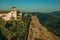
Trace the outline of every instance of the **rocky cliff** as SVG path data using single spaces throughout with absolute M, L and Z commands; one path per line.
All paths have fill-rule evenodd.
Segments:
M 28 40 L 60 40 L 60 37 L 58 37 L 52 33 L 48 31 L 48 29 L 42 25 L 41 24 L 36 16 L 33 16 L 31 17 L 32 21 L 30 23 L 29 33 L 28 36 Z

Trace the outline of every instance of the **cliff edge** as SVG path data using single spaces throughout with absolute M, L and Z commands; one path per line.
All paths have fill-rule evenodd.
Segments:
M 37 16 L 33 16 L 31 17 L 32 21 L 30 23 L 29 33 L 28 36 L 28 40 L 60 40 L 60 37 L 58 37 L 52 33 L 48 31 L 48 29 L 42 25 L 41 24 L 38 19 Z

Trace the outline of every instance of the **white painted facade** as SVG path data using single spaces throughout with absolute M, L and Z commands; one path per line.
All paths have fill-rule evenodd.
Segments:
M 3 16 L 2 19 L 4 19 L 4 20 L 11 20 L 12 15 L 15 18 L 15 20 L 17 20 L 17 11 L 12 11 L 6 14 L 4 13 L 3 14 L 0 14 L 0 16 Z M 22 16 L 22 13 L 20 13 L 20 16 Z M 4 15 L 4 16 L 3 16 Z

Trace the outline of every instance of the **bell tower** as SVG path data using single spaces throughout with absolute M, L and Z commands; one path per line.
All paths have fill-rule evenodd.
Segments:
M 12 7 L 11 11 L 12 10 L 13 11 L 17 11 L 17 8 L 16 7 Z

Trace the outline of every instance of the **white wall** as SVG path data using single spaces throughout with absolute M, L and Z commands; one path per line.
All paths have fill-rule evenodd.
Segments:
M 6 14 L 4 13 L 5 14 L 0 14 L 0 16 L 6 15 L 3 17 L 1 17 L 5 20 L 11 20 L 12 14 L 13 12 L 13 18 L 14 16 L 16 21 L 17 20 L 17 16 L 16 11 L 14 12 L 12 11 Z M 20 18 L 22 18 L 22 11 L 20 14 Z

